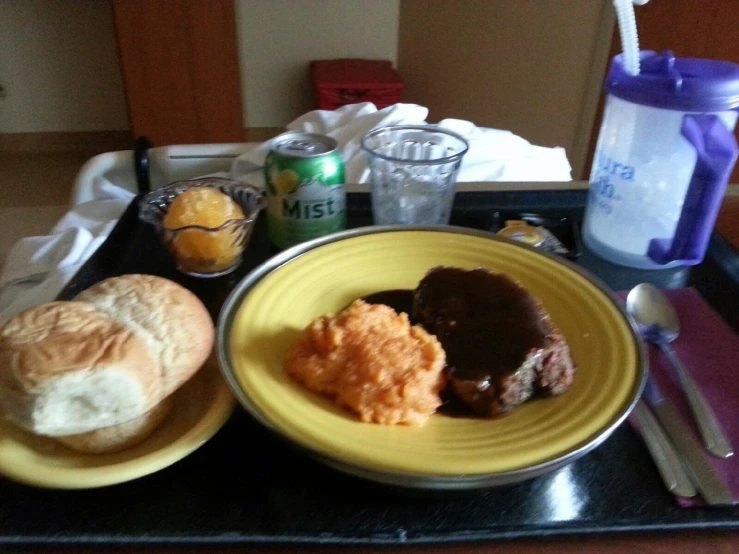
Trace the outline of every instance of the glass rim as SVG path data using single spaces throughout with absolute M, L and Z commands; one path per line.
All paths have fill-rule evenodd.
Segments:
M 454 162 L 461 159 L 469 150 L 469 142 L 463 137 L 457 133 L 436 125 L 391 125 L 374 129 L 365 134 L 362 138 L 361 143 L 361 147 L 364 151 L 372 156 L 391 162 L 412 165 L 441 165 Z M 407 130 L 428 131 L 449 136 L 458 140 L 463 144 L 463 149 L 453 155 L 431 160 L 415 160 L 404 158 L 399 158 L 382 154 L 371 148 L 367 144 L 368 139 L 390 130 Z

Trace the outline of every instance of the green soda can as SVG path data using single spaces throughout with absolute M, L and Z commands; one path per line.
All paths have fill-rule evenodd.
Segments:
M 346 219 L 345 167 L 335 140 L 323 135 L 296 132 L 289 132 L 278 136 L 273 141 L 265 163 L 265 173 L 268 226 L 270 241 L 280 249 L 345 229 Z

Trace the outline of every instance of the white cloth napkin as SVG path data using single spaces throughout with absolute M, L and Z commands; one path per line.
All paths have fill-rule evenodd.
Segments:
M 99 176 L 93 182 L 93 200 L 73 207 L 53 228 L 49 235 L 22 239 L 9 252 L 0 281 L 0 325 L 22 310 L 54 299 L 69 280 L 107 237 L 134 195 Z M 464 159 L 458 180 L 462 182 L 490 181 L 570 181 L 570 165 L 562 148 L 546 148 L 535 146 L 508 131 L 478 127 L 469 121 L 446 119 L 438 124 L 464 136 L 470 142 L 470 149 Z M 366 183 L 369 179 L 369 172 L 361 147 L 361 138 L 367 132 L 378 127 L 403 124 L 424 124 L 428 114 L 428 108 L 413 104 L 398 104 L 379 110 L 371 102 L 344 106 L 334 111 L 317 110 L 305 114 L 288 125 L 286 129 L 330 135 L 339 143 L 347 168 L 347 183 Z M 234 160 L 231 171 L 234 177 L 245 176 L 249 182 L 263 185 L 262 165 L 269 150 L 268 141 Z
M 438 125 L 458 133 L 468 140 L 470 148 L 464 158 L 457 182 L 501 181 L 571 181 L 571 167 L 563 148 L 549 148 L 536 146 L 509 131 L 478 127 L 472 122 L 456 119 L 443 119 Z M 319 110 L 308 112 L 287 125 L 287 130 L 323 134 L 333 137 L 337 141 L 346 165 L 346 182 L 351 183 L 368 183 L 369 171 L 361 145 L 362 136 L 374 128 L 392 125 L 415 124 L 427 124 L 428 109 L 419 105 L 398 103 L 378 111 L 371 102 L 347 105 L 333 111 Z M 232 166 L 232 173 L 258 186 L 264 186 L 264 177 L 258 169 L 263 166 L 270 144 L 269 140 L 256 148 L 238 157 Z
M 134 196 L 132 193 L 114 185 L 102 177 L 96 177 L 93 184 L 94 200 L 74 206 L 52 229 L 48 235 L 24 238 L 17 242 L 8 254 L 0 280 L 0 325 L 19 312 L 39 304 L 52 301 L 81 266 L 105 240 Z

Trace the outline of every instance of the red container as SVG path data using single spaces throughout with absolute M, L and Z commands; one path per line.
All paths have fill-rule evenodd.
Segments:
M 311 79 L 316 97 L 317 109 L 334 110 L 344 105 L 362 102 L 373 102 L 378 109 L 400 102 L 403 88 L 403 81 L 389 61 L 357 59 L 338 59 L 334 60 L 311 61 L 310 65 Z

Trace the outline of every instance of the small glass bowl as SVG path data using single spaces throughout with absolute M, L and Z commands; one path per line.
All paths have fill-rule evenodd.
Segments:
M 205 178 L 176 182 L 148 193 L 139 200 L 139 220 L 153 225 L 162 243 L 173 256 L 180 271 L 191 276 L 210 278 L 227 274 L 235 270 L 241 262 L 243 252 L 251 237 L 255 221 L 259 213 L 265 206 L 264 196 L 256 187 L 242 182 L 221 178 Z M 232 219 L 215 228 L 193 225 L 173 229 L 165 226 L 163 222 L 173 200 L 183 192 L 198 187 L 211 187 L 225 194 L 240 206 L 246 216 L 242 219 Z

